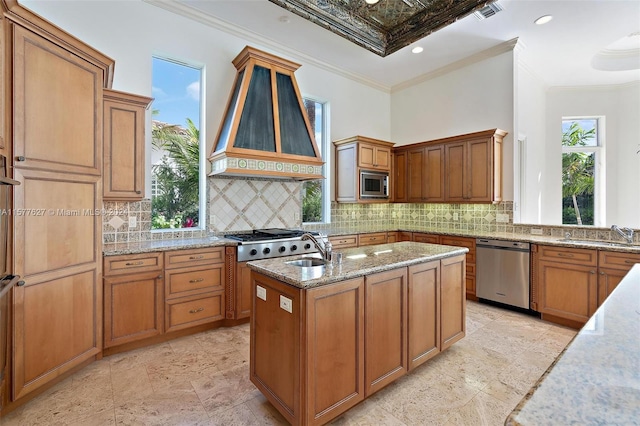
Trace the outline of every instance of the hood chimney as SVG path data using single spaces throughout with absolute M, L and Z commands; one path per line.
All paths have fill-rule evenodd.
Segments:
M 323 178 L 322 171 L 323 162 L 320 155 L 295 78 L 294 72 L 300 65 L 248 46 L 232 61 L 238 71 L 212 152 L 209 158 L 212 165 L 211 175 L 258 176 L 288 178 L 303 180 Z

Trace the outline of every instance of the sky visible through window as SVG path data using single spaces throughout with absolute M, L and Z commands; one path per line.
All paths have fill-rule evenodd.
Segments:
M 159 112 L 153 115 L 153 119 L 170 124 L 175 124 L 186 127 L 186 118 L 190 118 L 198 129 L 200 128 L 200 78 L 201 70 L 154 57 L 153 62 L 153 71 L 152 94 L 154 98 L 152 109 Z

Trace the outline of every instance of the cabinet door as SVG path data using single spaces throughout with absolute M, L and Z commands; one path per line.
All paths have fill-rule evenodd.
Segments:
M 391 152 L 390 148 L 377 146 L 376 145 L 358 142 L 359 149 L 358 163 L 359 167 L 373 169 L 390 170 L 391 164 Z
M 364 278 L 358 278 L 308 290 L 306 299 L 307 325 L 307 375 L 308 379 L 307 408 L 307 425 L 322 424 L 363 400 L 365 394 L 364 387 Z
M 104 165 L 103 192 L 105 200 L 141 200 L 144 195 L 144 137 L 145 111 L 150 99 L 112 91 L 105 91 L 104 98 Z
M 425 171 L 424 148 L 408 151 L 408 202 L 423 202 L 423 175 Z
M 14 131 L 14 156 L 22 160 L 16 163 L 17 167 L 96 175 L 100 176 L 102 167 L 102 97 L 103 75 L 102 70 L 30 31 L 16 25 L 14 29 L 14 91 L 13 95 Z
M 336 201 L 341 202 L 356 202 L 358 198 L 358 189 L 359 185 L 358 172 L 356 165 L 356 149 L 357 145 L 355 143 L 336 147 Z
M 251 271 L 246 262 L 237 263 L 236 286 L 236 319 L 245 318 L 250 317 L 251 313 L 252 298 L 251 289 Z
M 467 171 L 465 160 L 465 143 L 453 143 L 445 145 L 445 198 L 447 202 L 458 201 L 466 201 L 466 197 L 468 192 L 466 175 Z
M 411 370 L 435 356 L 440 350 L 440 262 L 436 261 L 408 267 L 408 369 Z
M 406 267 L 367 276 L 365 280 L 365 295 L 367 308 L 365 314 L 365 375 L 366 397 L 372 394 L 403 375 L 407 372 L 407 277 Z
M 163 280 L 161 271 L 156 271 L 108 278 L 104 278 L 104 313 L 105 317 L 104 332 L 105 348 L 154 336 L 163 333 Z
M 490 139 L 482 139 L 480 140 L 472 140 L 467 142 L 467 150 L 468 158 L 467 165 L 468 169 L 466 178 L 469 180 L 467 186 L 468 190 L 467 198 L 469 202 L 493 201 L 492 194 L 493 185 L 492 178 L 493 163 L 492 158 L 492 147 Z M 495 166 L 500 168 L 500 165 Z
M 598 306 L 600 306 L 617 286 L 622 280 L 628 272 L 623 270 L 606 268 L 600 268 L 598 278 Z
M 440 202 L 445 200 L 444 187 L 445 180 L 444 177 L 444 162 L 445 154 L 443 145 L 437 145 L 435 146 L 429 146 L 424 149 L 424 164 L 426 168 L 423 178 L 423 197 L 426 202 Z
M 408 184 L 407 180 L 408 166 L 408 153 L 405 151 L 399 151 L 394 154 L 393 169 L 393 177 L 391 182 L 393 189 L 393 202 L 404 202 L 408 201 Z
M 8 107 L 6 94 L 7 92 L 7 85 L 10 80 L 8 67 L 6 66 L 7 60 L 5 56 L 7 51 L 7 44 L 11 38 L 8 29 L 9 26 L 4 18 L 2 13 L 0 11 L 0 150 L 5 156 L 9 156 L 5 150 L 7 146 L 6 123 L 9 121 L 8 114 L 10 114 L 10 108 Z
M 595 311 L 597 306 L 597 278 L 595 266 L 589 266 L 577 265 L 573 263 L 555 262 L 540 260 L 538 264 L 539 294 L 539 302 L 538 307 L 540 312 L 583 323 L 589 319 Z
M 465 279 L 465 256 L 464 255 L 442 259 L 440 276 L 441 282 L 440 286 L 441 314 L 441 337 L 440 350 L 443 351 L 465 336 L 466 325 L 465 322 L 466 302 L 464 285 Z

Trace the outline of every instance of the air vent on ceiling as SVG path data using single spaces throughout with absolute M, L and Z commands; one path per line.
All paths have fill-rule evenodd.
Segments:
M 475 17 L 479 20 L 483 20 L 495 15 L 496 14 L 504 9 L 497 1 L 487 5 L 473 13 Z

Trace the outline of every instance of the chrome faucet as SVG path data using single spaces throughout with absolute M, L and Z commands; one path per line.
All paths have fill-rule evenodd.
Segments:
M 632 244 L 633 243 L 634 231 L 633 229 L 625 227 L 624 228 L 620 228 L 616 225 L 612 225 L 610 230 L 614 231 L 624 238 L 628 244 Z
M 302 234 L 301 240 L 311 240 L 314 244 L 316 248 L 321 254 L 322 258 L 325 262 L 332 262 L 332 244 L 327 240 L 322 240 L 324 245 L 321 245 L 317 238 L 313 234 L 309 233 Z

